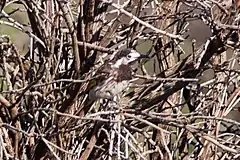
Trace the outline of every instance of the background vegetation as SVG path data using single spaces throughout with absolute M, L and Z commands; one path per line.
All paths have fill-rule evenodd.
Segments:
M 101 0 L 75 1 L 53 0 L 1 0 L 0 5 L 0 110 L 0 159 L 139 159 L 149 159 L 153 160 L 166 159 L 239 159 L 240 148 L 239 97 L 240 91 L 239 82 L 240 78 L 239 65 L 239 2 L 207 0 L 135 0 L 117 1 Z M 140 62 L 135 67 L 135 84 L 119 96 L 118 107 L 110 107 L 109 102 L 103 101 L 88 105 L 88 91 L 89 81 L 95 78 L 94 73 L 114 51 L 128 47 L 133 48 L 150 56 L 149 60 Z

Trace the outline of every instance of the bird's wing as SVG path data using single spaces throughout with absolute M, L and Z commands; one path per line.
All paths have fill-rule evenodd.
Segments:
M 105 64 L 103 65 L 98 68 L 93 76 L 95 77 L 97 78 L 95 78 L 89 82 L 89 84 L 87 88 L 88 88 L 88 90 L 93 88 L 94 87 L 98 85 L 102 82 L 106 80 L 112 73 L 111 66 L 109 64 Z

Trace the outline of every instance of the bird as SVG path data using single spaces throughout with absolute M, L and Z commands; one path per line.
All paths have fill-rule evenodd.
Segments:
M 146 55 L 140 53 L 135 50 L 130 48 L 126 48 L 126 49 L 119 50 L 113 57 L 113 58 L 105 62 L 103 66 L 99 68 L 98 72 L 95 74 L 99 74 L 102 76 L 98 77 L 96 85 L 89 91 L 89 98 L 91 101 L 95 101 L 99 99 L 103 99 L 112 100 L 120 93 L 124 91 L 129 86 L 130 82 L 133 78 L 132 73 L 133 73 L 132 66 L 136 61 L 145 58 L 150 58 Z

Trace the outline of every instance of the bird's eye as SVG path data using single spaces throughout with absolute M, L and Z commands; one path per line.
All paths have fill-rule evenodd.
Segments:
M 131 55 L 127 55 L 127 58 L 130 59 L 131 59 Z

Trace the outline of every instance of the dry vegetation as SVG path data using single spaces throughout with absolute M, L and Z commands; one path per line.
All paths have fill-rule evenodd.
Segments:
M 135 0 L 121 1 L 93 0 L 66 1 L 62 0 L 9 0 L 4 4 L 4 0 L 0 4 L 3 9 L 0 18 L 0 27 L 4 24 L 13 27 L 29 36 L 29 47 L 26 53 L 20 52 L 8 35 L 0 35 L 0 110 L 0 159 L 110 159 L 149 159 L 153 160 L 164 159 L 240 159 L 240 124 L 231 113 L 239 113 L 240 76 L 239 67 L 240 60 L 239 43 L 239 27 L 238 0 L 234 5 L 231 1 L 199 0 L 175 0 L 171 1 L 145 0 Z M 135 76 L 140 81 L 123 94 L 119 95 L 117 107 L 109 106 L 110 102 L 103 101 L 88 105 L 88 82 L 95 77 L 94 72 L 102 59 L 108 59 L 114 50 L 127 47 L 136 48 L 139 52 L 145 48 L 151 59 L 138 64 L 138 70 Z M 212 31 L 212 35 L 206 42 L 187 41 L 188 35 L 188 21 L 199 20 L 206 24 Z M 18 12 L 23 12 L 28 16 L 29 24 L 22 24 L 16 19 L 11 17 Z M 16 7 L 11 12 L 4 9 L 13 3 L 23 6 L 20 9 Z

